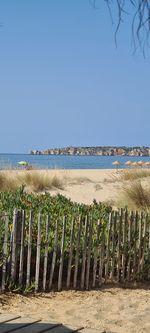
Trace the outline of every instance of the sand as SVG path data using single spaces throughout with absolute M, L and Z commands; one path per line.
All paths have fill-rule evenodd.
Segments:
M 51 322 L 53 321 L 62 322 L 65 326 L 70 325 L 79 327 L 83 326 L 85 327 L 98 329 L 98 332 L 127 333 L 150 333 L 150 290 L 141 288 L 139 289 L 123 289 L 114 287 L 95 291 L 76 292 L 72 291 L 57 293 L 38 294 L 37 296 L 24 296 L 12 294 L 0 295 L 0 313 L 11 313 L 29 317 L 31 318 L 47 320 Z
M 64 183 L 63 190 L 59 189 L 54 189 L 49 192 L 53 195 L 59 193 L 64 195 L 72 200 L 80 203 L 91 204 L 95 198 L 97 201 L 106 202 L 112 204 L 118 199 L 118 194 L 121 187 L 121 182 L 119 181 L 119 177 L 122 170 L 117 171 L 113 169 L 81 169 L 81 170 L 78 169 L 74 170 L 48 170 L 47 172 L 53 176 L 54 174 L 61 179 Z

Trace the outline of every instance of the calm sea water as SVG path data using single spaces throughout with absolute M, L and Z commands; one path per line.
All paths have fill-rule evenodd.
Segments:
M 134 161 L 132 162 L 141 160 L 146 161 L 150 161 L 150 157 L 140 157 L 118 156 L 75 156 L 53 155 L 40 155 L 18 154 L 0 154 L 0 169 L 13 168 L 21 168 L 18 163 L 20 161 L 26 161 L 30 163 L 33 167 L 42 169 L 43 168 L 52 169 L 50 168 L 71 169 L 108 169 L 115 168 L 112 163 L 116 160 L 119 160 L 121 163 L 121 168 L 125 168 L 125 162 L 129 160 Z

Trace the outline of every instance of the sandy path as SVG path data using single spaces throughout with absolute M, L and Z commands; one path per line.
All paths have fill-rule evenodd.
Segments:
M 95 198 L 99 202 L 106 202 L 111 203 L 116 202 L 119 188 L 121 188 L 121 184 L 118 180 L 119 173 L 115 170 L 111 169 L 107 170 L 103 169 L 94 170 L 94 169 L 88 169 L 83 170 L 47 170 L 52 176 L 55 175 L 64 181 L 64 190 L 57 189 L 59 190 L 52 190 L 49 192 L 53 195 L 59 193 L 69 198 L 73 201 L 80 202 L 87 204 L 91 204 Z
M 44 320 L 54 320 L 62 323 L 66 325 L 83 326 L 99 329 L 99 332 L 106 331 L 110 331 L 116 333 L 150 333 L 150 290 L 140 289 L 130 289 L 112 288 L 99 291 L 83 292 L 71 292 L 51 293 L 25 297 L 26 296 L 7 294 L 4 296 L 0 295 L 0 312 L 6 312 L 24 315 L 35 318 L 40 318 Z

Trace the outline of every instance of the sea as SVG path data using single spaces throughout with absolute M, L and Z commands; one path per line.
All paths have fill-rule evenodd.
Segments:
M 64 155 L 42 155 L 20 154 L 0 154 L 0 169 L 17 169 L 24 168 L 17 162 L 23 161 L 27 162 L 31 165 L 36 169 L 113 169 L 117 168 L 112 164 L 116 160 L 120 162 L 120 168 L 126 168 L 125 163 L 129 160 L 133 162 L 137 161 L 141 161 L 141 160 L 145 162 L 150 161 L 150 157 L 146 157 L 116 156 L 84 156 L 70 155 L 72 156 Z

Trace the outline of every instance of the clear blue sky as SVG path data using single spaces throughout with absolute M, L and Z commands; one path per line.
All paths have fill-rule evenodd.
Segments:
M 129 19 L 125 21 L 118 34 L 118 48 L 116 49 L 114 41 L 114 27 L 111 23 L 107 9 L 102 0 L 98 1 L 100 5 L 98 9 L 93 9 L 88 0 L 0 0 L 0 21 L 3 25 L 0 29 L 0 113 L 1 117 L 0 136 L 0 152 L 27 152 L 31 149 L 45 149 L 51 147 L 105 145 L 150 145 L 150 59 L 148 50 L 146 60 L 139 51 L 134 56 L 131 47 L 131 33 Z

